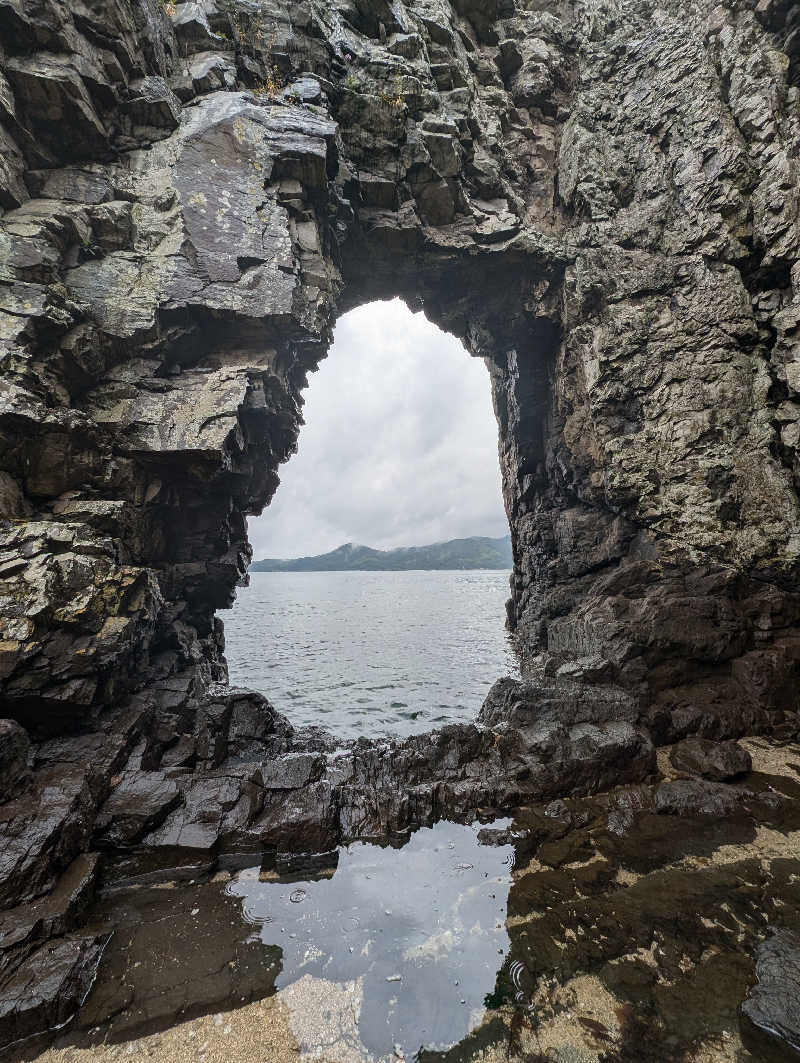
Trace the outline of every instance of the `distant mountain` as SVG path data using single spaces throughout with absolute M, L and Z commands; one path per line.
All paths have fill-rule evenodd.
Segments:
M 254 562 L 250 566 L 250 572 L 267 571 L 387 571 L 412 570 L 512 569 L 512 556 L 510 536 L 498 538 L 471 537 L 416 547 L 402 547 L 387 551 L 383 551 L 352 543 L 347 543 L 326 554 L 288 560 L 266 559 Z

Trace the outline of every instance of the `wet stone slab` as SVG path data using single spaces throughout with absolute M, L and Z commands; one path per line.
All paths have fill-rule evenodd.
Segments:
M 481 824 L 469 826 L 445 822 L 416 832 L 401 849 L 358 842 L 341 850 L 332 867 L 309 878 L 253 868 L 216 874 L 211 880 L 153 885 L 108 891 L 90 915 L 90 925 L 114 931 L 94 987 L 68 1039 L 88 1050 L 161 1030 L 178 1021 L 263 999 L 277 990 L 293 1039 L 304 1056 L 345 1060 L 411 1058 L 420 1049 L 449 1050 L 481 1022 L 509 941 L 505 923 L 514 852 L 511 845 L 483 845 L 477 840 Z
M 769 1043 L 770 1059 L 794 1059 L 793 1002 L 784 1007 L 764 943 L 794 941 L 800 929 L 800 748 L 755 740 L 745 743 L 754 768 L 729 784 L 691 778 L 662 763 L 666 779 L 590 797 L 522 808 L 510 819 L 468 826 L 445 823 L 416 832 L 399 848 L 354 843 L 312 874 L 282 875 L 257 868 L 216 874 L 215 878 L 106 892 L 91 915 L 90 929 L 98 933 L 116 928 L 101 964 L 97 982 L 73 1028 L 43 1054 L 40 1046 L 25 1056 L 46 1063 L 90 1063 L 135 1055 L 158 1060 L 382 1063 L 402 1059 L 434 1063 L 757 1063 L 766 1058 L 744 1001 L 757 999 L 765 1015 L 779 1003 L 784 1027 Z

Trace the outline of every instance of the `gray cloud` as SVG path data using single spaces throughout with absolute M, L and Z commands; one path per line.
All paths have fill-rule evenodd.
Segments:
M 291 557 L 325 552 L 349 540 L 381 548 L 415 545 L 473 534 L 500 536 L 508 531 L 501 495 L 497 451 L 497 427 L 492 410 L 488 374 L 481 360 L 470 358 L 456 339 L 439 331 L 420 314 L 412 314 L 401 301 L 363 305 L 339 320 L 330 354 L 309 381 L 298 453 L 282 468 L 281 483 L 271 507 L 248 523 L 255 557 Z

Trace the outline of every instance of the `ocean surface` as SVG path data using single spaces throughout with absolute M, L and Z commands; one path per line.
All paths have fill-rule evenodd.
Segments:
M 319 725 L 343 738 L 384 735 L 403 736 L 451 723 L 473 720 L 492 683 L 500 676 L 518 673 L 518 666 L 505 627 L 505 602 L 508 596 L 508 573 L 504 571 L 456 571 L 251 573 L 249 588 L 240 588 L 234 608 L 222 612 L 231 683 L 260 691 L 297 726 Z

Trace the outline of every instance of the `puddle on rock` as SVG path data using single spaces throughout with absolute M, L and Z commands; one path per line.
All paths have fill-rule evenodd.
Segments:
M 510 944 L 505 923 L 511 876 L 511 845 L 483 845 L 477 840 L 479 827 L 443 822 L 417 831 L 401 849 L 358 842 L 340 850 L 334 874 L 305 880 L 260 873 L 258 867 L 216 876 L 212 881 L 136 887 L 107 893 L 92 912 L 91 926 L 114 931 L 89 997 L 68 1040 L 83 1045 L 123 1041 L 201 1015 L 238 1007 L 276 991 L 302 1058 L 358 1063 L 413 1058 L 421 1050 L 446 1050 L 464 1038 L 482 1019 Z
M 401 850 L 357 843 L 341 851 L 337 870 L 331 879 L 299 884 L 260 881 L 257 870 L 240 871 L 227 886 L 228 895 L 241 899 L 245 919 L 253 923 L 264 946 L 280 945 L 284 961 L 276 983 L 289 1007 L 290 1023 L 301 1049 L 314 1055 L 322 1044 L 340 1060 L 350 1046 L 353 1059 L 412 1057 L 421 1048 L 444 1050 L 459 1042 L 484 1016 L 485 998 L 494 991 L 497 971 L 503 964 L 509 941 L 505 924 L 510 879 L 510 846 L 488 847 L 479 844 L 475 827 L 440 822 L 435 828 L 418 830 Z
M 730 785 L 680 778 L 517 810 L 515 817 L 482 829 L 445 823 L 413 834 L 401 850 L 358 843 L 340 851 L 337 868 L 289 878 L 251 870 L 195 882 L 110 891 L 93 910 L 92 931 L 115 930 L 101 965 L 99 979 L 73 1028 L 38 1063 L 109 1063 L 131 1053 L 162 1063 L 377 1063 L 403 1059 L 412 1063 L 760 1063 L 766 1058 L 748 1029 L 740 1029 L 741 1006 L 756 982 L 756 952 L 775 927 L 800 935 L 800 809 L 794 765 L 800 762 L 800 746 L 750 743 L 756 769 Z

